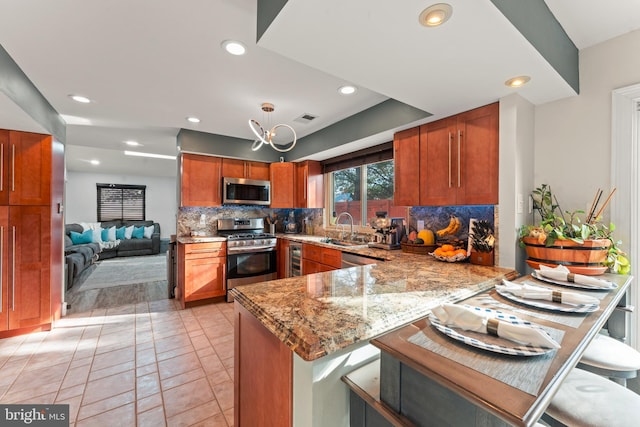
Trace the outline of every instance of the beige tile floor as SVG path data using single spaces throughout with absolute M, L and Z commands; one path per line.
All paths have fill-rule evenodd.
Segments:
M 175 301 L 165 299 L 69 315 L 58 322 L 53 330 L 0 340 L 0 403 L 24 403 L 35 404 L 64 403 L 70 405 L 71 426 L 82 427 L 117 426 L 233 426 L 233 305 L 223 302 L 180 311 Z

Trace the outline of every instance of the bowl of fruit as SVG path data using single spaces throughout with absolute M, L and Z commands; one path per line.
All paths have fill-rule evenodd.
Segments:
M 434 250 L 430 255 L 431 255 L 436 259 L 440 261 L 449 262 L 460 262 L 466 260 L 468 257 L 467 251 L 463 248 L 460 247 L 458 248 L 450 244 L 443 244 L 443 245 Z

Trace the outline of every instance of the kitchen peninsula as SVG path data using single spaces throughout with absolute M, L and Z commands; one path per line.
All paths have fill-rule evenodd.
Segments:
M 457 302 L 492 288 L 503 278 L 512 279 L 518 275 L 514 270 L 453 263 L 441 263 L 427 256 L 394 252 L 393 260 L 372 265 L 362 266 L 238 287 L 232 291 L 235 298 L 235 426 L 263 425 L 265 419 L 278 426 L 348 426 L 348 388 L 340 381 L 341 376 L 379 357 L 379 351 L 368 341 L 424 317 L 433 306 L 442 302 Z

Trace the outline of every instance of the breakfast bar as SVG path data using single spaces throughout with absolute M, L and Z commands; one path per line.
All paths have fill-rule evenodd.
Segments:
M 471 265 L 467 263 L 442 263 L 428 256 L 400 253 L 392 261 L 237 287 L 232 291 L 235 299 L 235 359 L 234 364 L 235 404 L 235 426 L 260 425 L 266 419 L 279 426 L 349 426 L 349 389 L 341 380 L 342 376 L 380 357 L 380 351 L 370 344 L 370 340 L 425 317 L 433 306 L 446 302 L 455 303 L 490 290 L 503 279 L 514 279 L 518 274 L 512 269 Z

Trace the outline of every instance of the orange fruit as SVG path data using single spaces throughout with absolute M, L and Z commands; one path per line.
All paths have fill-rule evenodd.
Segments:
M 442 250 L 446 252 L 449 251 L 453 251 L 454 249 L 453 245 L 447 244 L 445 244 L 441 246 Z
M 455 251 L 455 253 L 456 255 L 461 254 L 465 255 L 467 254 L 466 250 L 462 249 L 459 249 Z

